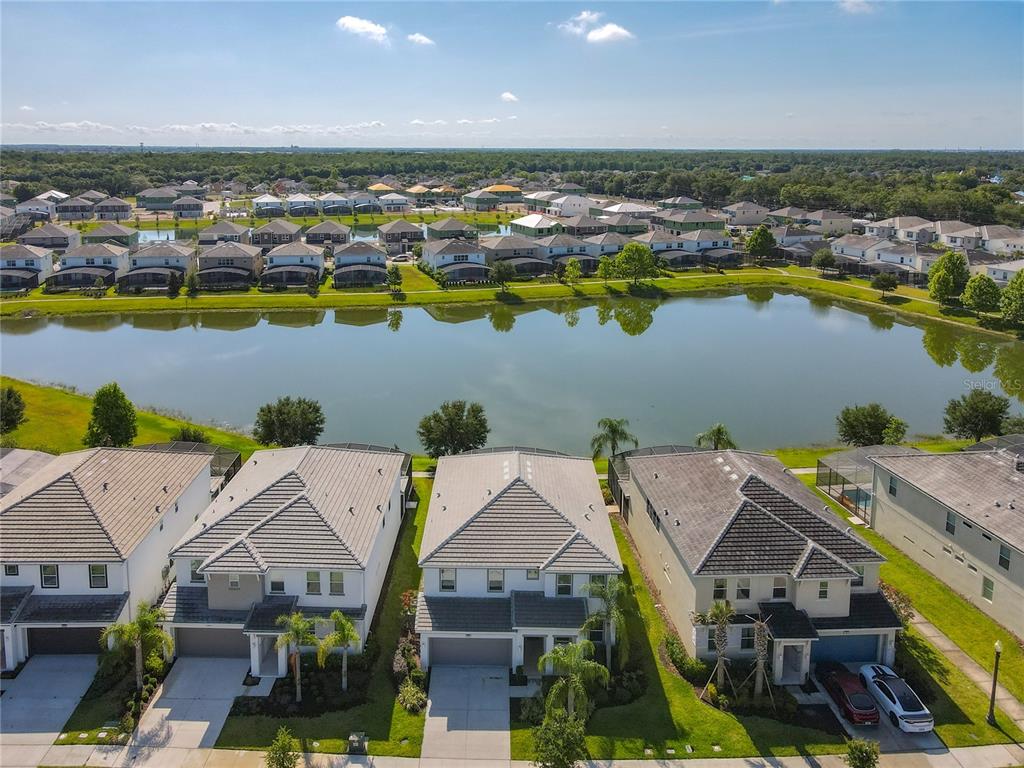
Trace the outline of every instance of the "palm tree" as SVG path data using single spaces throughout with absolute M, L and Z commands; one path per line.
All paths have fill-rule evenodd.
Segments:
M 627 623 L 627 613 L 632 611 L 629 602 L 631 591 L 629 585 L 618 576 L 612 576 L 603 582 L 590 582 L 585 588 L 590 596 L 597 598 L 602 601 L 602 607 L 588 616 L 583 628 L 587 630 L 600 628 L 603 632 L 607 667 L 611 669 L 611 634 L 614 629 L 615 642 L 619 650 L 617 659 L 620 670 L 624 667 L 629 657 L 629 643 Z
M 301 686 L 301 658 L 299 650 L 301 646 L 310 646 L 319 644 L 314 632 L 314 623 L 300 612 L 296 612 L 289 615 L 277 617 L 277 625 L 283 629 L 274 646 L 279 649 L 285 646 L 289 651 L 289 657 L 294 675 L 296 703 L 301 703 L 302 699 Z
M 323 669 L 329 656 L 335 648 L 342 648 L 342 690 L 347 692 L 348 684 L 348 654 L 350 646 L 359 640 L 359 636 L 352 621 L 343 613 L 339 610 L 334 610 L 329 617 L 334 627 L 333 631 L 320 640 L 317 646 L 317 658 L 319 666 Z
M 705 431 L 697 434 L 695 438 L 697 447 L 710 447 L 715 450 L 730 449 L 734 449 L 738 447 L 733 440 L 726 426 L 721 423 L 716 423 Z
M 603 418 L 598 421 L 599 432 L 591 439 L 591 447 L 594 458 L 601 456 L 607 447 L 609 456 L 617 454 L 620 445 L 632 441 L 634 448 L 638 446 L 638 439 L 628 431 L 629 423 L 628 419 Z
M 694 621 L 699 624 L 714 625 L 714 640 L 716 652 L 716 663 L 715 668 L 717 690 L 722 690 L 725 682 L 726 662 L 726 652 L 728 644 L 728 627 L 735 613 L 729 601 L 714 601 L 714 603 L 708 612 L 694 615 Z
M 588 685 L 597 682 L 606 686 L 609 680 L 609 670 L 591 659 L 594 649 L 593 643 L 584 638 L 574 643 L 557 645 L 550 651 L 539 658 L 538 665 L 543 669 L 549 662 L 559 678 L 551 687 L 547 702 L 547 709 L 552 710 L 565 695 L 568 714 L 573 717 L 577 700 L 582 708 L 587 699 Z
M 100 639 L 101 646 L 105 646 L 112 641 L 115 648 L 133 647 L 135 658 L 136 686 L 139 691 L 143 688 L 144 660 L 147 654 L 154 650 L 162 650 L 166 656 L 173 653 L 174 644 L 172 636 L 164 630 L 161 625 L 165 618 L 163 612 L 158 608 L 149 606 L 144 602 L 139 602 L 136 613 L 136 618 L 125 623 L 110 625 L 103 630 Z

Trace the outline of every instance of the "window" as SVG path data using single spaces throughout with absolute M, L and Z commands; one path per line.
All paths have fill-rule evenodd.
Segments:
M 487 569 L 487 592 L 504 592 L 504 571 L 501 569 Z
M 754 627 L 741 627 L 741 641 L 740 646 L 741 650 L 754 650 Z
M 57 565 L 52 564 L 50 565 L 40 565 L 41 586 L 44 588 L 59 588 L 59 574 Z
M 344 595 L 344 572 L 338 571 L 330 571 L 329 592 L 332 595 Z
M 967 566 L 968 570 L 972 571 L 973 572 L 977 572 L 977 567 L 972 563 L 968 561 Z
M 203 561 L 200 559 L 194 559 L 190 561 L 190 582 L 197 583 L 201 583 L 205 581 L 203 574 L 199 573 L 199 569 L 201 566 Z
M 108 587 L 107 568 L 106 564 L 96 564 L 88 566 L 90 588 L 95 589 L 104 589 Z
M 19 565 L 4 565 L 4 576 L 19 576 Z
M 598 644 L 604 642 L 604 632 L 602 628 L 594 628 L 589 631 L 588 638 L 592 643 Z
M 320 571 L 306 571 L 306 594 L 317 595 L 321 594 Z
M 526 570 L 526 580 L 539 580 L 539 569 L 535 568 L 531 568 Z
M 571 596 L 573 587 L 571 574 L 558 574 L 556 577 L 556 595 L 561 596 Z
M 998 562 L 999 566 L 1005 570 L 1009 570 L 1010 560 L 1010 547 L 1001 544 L 999 548 L 999 555 Z
M 713 600 L 727 600 L 727 580 L 723 578 L 715 578 L 713 585 Z
M 864 584 L 864 576 L 865 570 L 864 566 L 860 565 L 852 566 L 858 575 L 858 576 L 851 581 L 851 587 L 862 587 Z
M 283 594 L 285 591 L 285 581 L 281 578 L 276 578 L 272 577 L 270 581 L 270 592 L 273 594 Z
M 442 592 L 456 592 L 456 569 L 450 568 L 439 569 L 439 590 Z
M 607 575 L 603 574 L 591 574 L 589 580 L 590 584 L 595 586 L 599 585 L 602 587 L 606 586 L 607 582 Z
M 982 588 L 981 593 L 983 598 L 991 603 L 994 595 L 994 582 L 987 577 L 982 577 Z
M 824 600 L 828 599 L 829 593 L 829 581 L 819 581 L 818 588 L 818 600 Z
M 750 579 L 745 577 L 737 580 L 735 596 L 736 596 L 736 600 L 748 600 L 750 597 Z
M 956 514 L 950 511 L 946 513 L 945 531 L 951 535 L 955 535 L 956 525 Z
M 786 600 L 788 588 L 787 579 L 785 576 L 776 576 L 773 580 L 772 598 L 775 599 Z
M 228 590 L 240 590 L 240 578 L 239 574 L 235 573 L 228 573 Z
M 888 491 L 889 495 L 894 496 L 897 494 L 897 480 L 895 476 L 890 475 L 889 480 L 888 487 Z

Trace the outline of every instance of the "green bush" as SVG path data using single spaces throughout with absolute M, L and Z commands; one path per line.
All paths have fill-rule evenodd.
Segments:
M 398 702 L 405 710 L 411 713 L 419 713 L 426 705 L 427 698 L 425 692 L 411 680 L 408 676 L 400 685 L 398 695 Z
M 426 690 L 426 674 L 423 669 L 417 666 L 409 671 L 409 675 L 408 678 L 421 689 Z
M 674 635 L 669 635 L 665 641 L 666 653 L 670 661 L 682 677 L 694 685 L 703 685 L 707 680 L 710 674 L 710 669 L 706 662 L 700 659 L 690 657 L 679 638 Z
M 135 730 L 135 720 L 131 712 L 125 712 L 121 718 L 119 723 L 119 727 L 122 733 L 130 734 Z
M 520 718 L 528 724 L 536 726 L 542 724 L 545 714 L 545 701 L 541 696 L 537 695 L 529 698 L 520 699 Z

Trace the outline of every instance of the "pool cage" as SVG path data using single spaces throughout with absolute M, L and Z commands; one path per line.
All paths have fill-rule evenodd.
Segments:
M 863 520 L 870 521 L 874 469 L 868 457 L 874 456 L 901 455 L 921 452 L 916 449 L 902 446 L 876 445 L 856 448 L 831 454 L 818 460 L 816 471 L 816 487 Z
M 1018 456 L 1024 456 L 1024 434 L 1018 433 L 992 437 L 972 445 L 964 448 L 965 451 L 982 451 L 1005 450 Z

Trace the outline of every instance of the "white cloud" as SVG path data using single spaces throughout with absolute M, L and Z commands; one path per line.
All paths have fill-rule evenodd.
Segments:
M 189 124 L 165 124 L 156 126 L 134 125 L 115 126 L 87 120 L 56 123 L 38 121 L 30 123 L 2 123 L 3 129 L 34 133 L 109 133 L 120 134 L 189 136 L 212 135 L 230 136 L 249 135 L 274 136 L 291 135 L 326 136 L 342 136 L 357 135 L 365 131 L 383 128 L 385 124 L 380 120 L 367 121 L 345 125 L 293 124 L 262 126 L 251 126 L 233 122 L 229 123 L 204 122 Z
M 435 41 L 419 32 L 415 32 L 407 36 L 408 41 L 414 44 L 424 46 L 435 46 Z
M 410 125 L 421 126 L 442 126 L 447 125 L 447 121 L 443 119 L 436 119 L 432 121 L 427 121 L 417 118 L 410 121 Z
M 620 41 L 635 38 L 632 33 L 620 25 L 613 23 L 608 23 L 591 30 L 587 33 L 586 37 L 587 43 L 603 43 Z
M 462 118 L 464 119 L 461 119 L 457 120 L 457 124 L 462 125 L 472 124 L 474 122 L 473 120 Z
M 874 5 L 867 0 L 839 0 L 839 6 L 842 11 L 849 14 L 859 15 L 872 13 L 875 9 Z
M 603 12 L 595 12 L 583 9 L 580 13 L 566 21 L 559 23 L 558 28 L 567 33 L 577 36 L 581 36 L 589 29 L 596 25 L 603 15 Z
M 34 111 L 35 108 L 29 105 L 23 105 L 18 107 L 19 111 L 28 112 Z
M 336 25 L 340 30 L 363 38 L 384 46 L 390 46 L 390 39 L 386 28 L 372 21 L 352 16 L 342 16 L 337 20 Z
M 517 115 L 511 115 L 507 117 L 506 118 L 507 121 L 513 121 L 518 119 Z
M 516 95 L 509 91 L 506 91 L 500 94 L 500 98 L 503 102 L 510 103 L 518 102 L 519 100 Z

